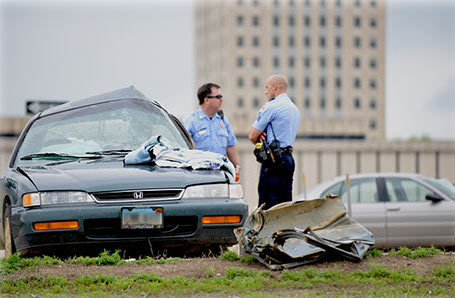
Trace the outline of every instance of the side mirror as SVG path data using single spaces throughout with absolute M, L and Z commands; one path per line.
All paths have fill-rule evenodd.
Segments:
M 443 198 L 438 195 L 434 193 L 430 193 L 425 196 L 426 201 L 427 200 L 429 200 L 433 202 L 434 203 L 435 203 L 439 202 L 443 200 Z

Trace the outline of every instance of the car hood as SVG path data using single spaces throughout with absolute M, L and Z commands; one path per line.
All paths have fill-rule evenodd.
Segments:
M 91 161 L 71 161 L 37 164 L 22 165 L 20 167 L 27 175 L 35 185 L 39 191 L 62 190 L 81 190 L 89 192 L 114 191 L 124 190 L 149 189 L 182 188 L 190 185 L 212 183 L 219 183 L 228 182 L 226 175 L 220 170 L 192 170 L 180 168 L 162 168 L 151 165 L 125 166 L 121 160 L 111 161 L 105 161 L 93 160 Z

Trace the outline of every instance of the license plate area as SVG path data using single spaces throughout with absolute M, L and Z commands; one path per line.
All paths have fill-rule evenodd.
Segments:
M 121 229 L 156 229 L 163 228 L 163 209 L 158 207 L 127 207 L 121 209 Z

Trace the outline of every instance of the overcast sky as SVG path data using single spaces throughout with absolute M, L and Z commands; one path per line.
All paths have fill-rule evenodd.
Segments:
M 0 0 L 0 117 L 24 116 L 26 99 L 73 100 L 132 85 L 150 97 L 157 100 L 173 113 L 183 116 L 189 114 L 195 104 L 192 2 L 183 0 L 143 1 L 86 1 L 64 0 L 57 1 L 9 0 Z M 388 139 L 427 135 L 434 139 L 455 139 L 455 0 L 391 0 L 387 2 L 386 24 L 386 127 Z

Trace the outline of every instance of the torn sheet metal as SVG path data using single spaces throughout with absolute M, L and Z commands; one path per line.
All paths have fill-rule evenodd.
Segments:
M 152 137 L 138 148 L 124 157 L 124 164 L 129 165 L 142 164 L 146 164 L 150 163 L 155 164 L 160 167 L 169 167 L 188 168 L 196 170 L 219 169 L 223 170 L 231 183 L 235 183 L 235 169 L 232 163 L 224 155 L 207 151 L 196 150 L 172 147 L 166 139 L 160 135 L 157 135 Z
M 252 255 L 260 262 L 272 270 L 278 270 L 290 268 L 314 262 L 326 256 L 338 256 L 353 261 L 360 261 L 374 241 L 373 234 L 353 219 L 348 217 L 343 202 L 338 198 L 331 198 L 302 201 L 288 202 L 277 205 L 267 210 L 263 210 L 263 206 L 259 207 L 249 216 L 244 227 L 235 231 L 240 246 L 242 246 L 245 252 Z

